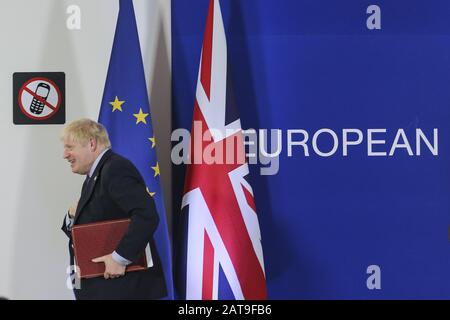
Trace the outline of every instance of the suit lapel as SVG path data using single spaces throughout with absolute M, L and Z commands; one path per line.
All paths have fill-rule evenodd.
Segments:
M 75 216 L 74 223 L 75 225 L 83 209 L 86 205 L 91 197 L 95 187 L 95 185 L 99 175 L 100 175 L 101 169 L 106 162 L 111 156 L 112 154 L 112 150 L 108 150 L 103 156 L 100 160 L 97 166 L 87 184 L 82 190 L 81 196 L 77 207 L 76 213 Z

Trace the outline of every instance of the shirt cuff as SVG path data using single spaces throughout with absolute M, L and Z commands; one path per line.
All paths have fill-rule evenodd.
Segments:
M 126 266 L 132 263 L 128 260 L 119 255 L 115 250 L 112 254 L 112 259 L 116 262 L 122 265 L 122 266 Z
M 68 213 L 67 213 L 65 221 L 67 229 L 70 231 L 73 225 L 74 219 L 75 218 L 71 218 Z

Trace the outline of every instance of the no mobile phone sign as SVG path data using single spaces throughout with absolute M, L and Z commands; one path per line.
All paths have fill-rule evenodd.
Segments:
M 15 124 L 65 124 L 65 74 L 62 72 L 44 72 L 36 73 L 16 72 L 13 76 L 13 120 Z

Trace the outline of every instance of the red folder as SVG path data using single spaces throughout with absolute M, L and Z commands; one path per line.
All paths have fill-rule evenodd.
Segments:
M 104 221 L 96 223 L 78 225 L 72 226 L 72 239 L 76 265 L 78 266 L 77 273 L 80 278 L 91 278 L 99 276 L 103 276 L 105 269 L 104 263 L 93 263 L 92 259 L 110 254 L 115 250 L 128 229 L 130 219 L 124 219 L 122 220 Z M 137 263 L 133 263 L 127 266 L 126 272 L 144 270 L 148 268 L 147 258 L 144 251 L 141 257 Z

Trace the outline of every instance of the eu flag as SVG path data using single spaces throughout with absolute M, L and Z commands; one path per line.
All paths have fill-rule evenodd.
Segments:
M 150 111 L 143 65 L 137 28 L 132 0 L 120 0 L 120 6 L 111 56 L 100 111 L 99 120 L 107 129 L 114 151 L 131 160 L 138 169 L 146 182 L 149 194 L 154 198 L 160 221 L 159 225 L 154 236 L 163 267 L 168 291 L 168 298 L 173 300 L 173 288 L 170 246 L 162 190 L 160 182 L 160 172 L 155 147 L 157 143 L 152 126 L 153 118 Z

